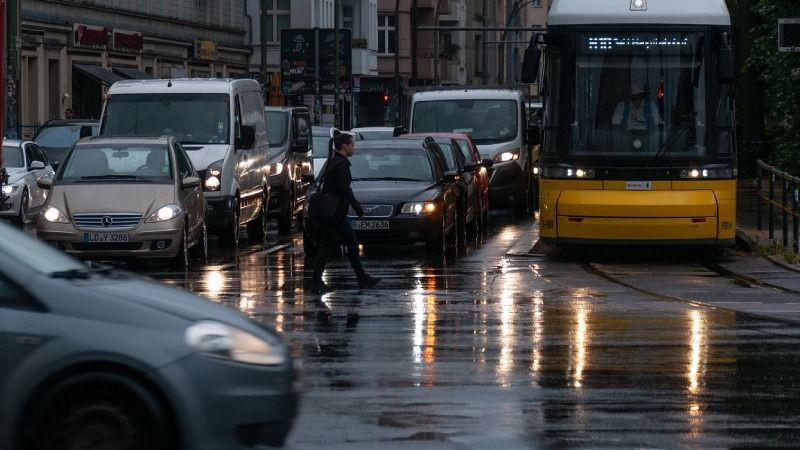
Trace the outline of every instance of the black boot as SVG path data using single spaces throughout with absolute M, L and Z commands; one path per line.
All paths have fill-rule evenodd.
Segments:
M 312 279 L 310 287 L 310 292 L 316 294 L 321 294 L 332 291 L 332 289 L 320 279 Z
M 373 287 L 382 280 L 380 278 L 371 276 L 366 273 L 358 278 L 358 287 L 361 289 L 368 289 Z

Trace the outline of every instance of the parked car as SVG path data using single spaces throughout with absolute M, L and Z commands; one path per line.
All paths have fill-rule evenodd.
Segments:
M 431 136 L 443 152 L 447 163 L 446 170 L 460 173 L 458 184 L 460 197 L 458 203 L 458 226 L 457 243 L 460 248 L 465 246 L 468 240 L 475 242 L 479 236 L 480 207 L 477 196 L 477 184 L 473 166 L 468 168 L 464 157 L 457 142 L 450 137 L 440 136 Z M 406 135 L 402 138 L 426 137 L 425 134 Z
M 267 226 L 267 210 L 270 195 L 269 174 L 269 144 L 260 84 L 253 79 L 175 79 L 157 80 L 127 80 L 116 82 L 109 90 L 101 121 L 100 135 L 147 136 L 174 135 L 188 153 L 201 178 L 203 190 L 208 203 L 208 227 L 228 248 L 238 248 L 241 226 L 246 224 L 249 239 L 265 243 Z
M 478 203 L 479 218 L 478 225 L 479 231 L 485 236 L 488 232 L 489 208 L 489 174 L 488 170 L 493 166 L 494 162 L 490 159 L 482 159 L 477 147 L 469 134 L 457 133 L 431 133 L 429 136 L 449 138 L 455 140 L 465 160 L 465 168 L 472 169 L 476 182 L 474 186 Z
M 95 120 L 83 120 L 77 119 L 73 120 L 59 119 L 55 119 L 47 122 L 38 129 L 33 139 L 42 149 L 50 162 L 54 170 L 56 170 L 74 143 L 84 137 L 96 136 L 99 131 L 99 121 Z
M 269 139 L 271 159 L 270 183 L 271 193 L 269 207 L 269 214 L 277 218 L 279 233 L 290 233 L 295 227 L 297 215 L 302 215 L 303 206 L 310 183 L 302 181 L 302 174 L 313 173 L 312 141 L 311 136 L 309 110 L 304 107 L 267 107 L 265 110 Z
M 173 136 L 155 138 L 99 136 L 82 140 L 75 144 L 54 180 L 43 179 L 38 182 L 40 186 L 51 191 L 37 226 L 39 237 L 74 255 L 90 258 L 125 257 L 172 258 L 177 265 L 186 268 L 189 264 L 190 252 L 203 259 L 207 256 L 206 202 L 202 194 L 201 181 L 186 153 Z
M 18 225 L 23 225 L 40 213 L 47 196 L 46 191 L 40 188 L 36 183 L 40 178 L 53 176 L 54 172 L 47 158 L 37 144 L 31 141 L 7 140 L 3 139 L 3 162 L 8 174 L 8 183 L 2 185 L 2 195 L 3 199 L 0 203 L 0 217 L 12 218 Z
M 455 247 L 458 228 L 459 172 L 446 170 L 447 164 L 442 150 L 432 138 L 411 138 L 378 141 L 362 141 L 357 144 L 355 154 L 350 158 L 353 181 L 351 187 L 364 210 L 365 216 L 359 219 L 351 209 L 351 224 L 360 242 L 367 245 L 379 243 L 395 245 L 425 242 L 432 253 L 444 253 L 448 246 Z M 307 257 L 316 253 L 319 239 L 319 229 L 308 219 L 306 207 L 306 225 L 304 229 L 304 247 Z
M 9 226 L 0 223 L 0 418 L 0 448 L 24 450 L 87 449 L 210 450 L 282 445 L 297 412 L 299 380 L 290 355 L 277 332 L 250 319 L 235 310 L 145 278 L 105 268 L 92 269 L 69 256 Z

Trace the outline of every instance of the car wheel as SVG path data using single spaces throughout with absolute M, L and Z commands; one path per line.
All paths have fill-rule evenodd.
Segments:
M 197 243 L 192 248 L 191 252 L 193 257 L 200 260 L 204 263 L 208 261 L 208 233 L 205 221 L 202 225 L 202 231 Z
M 70 381 L 55 388 L 39 402 L 38 410 L 31 415 L 31 423 L 25 426 L 23 440 L 26 450 L 74 449 L 89 450 L 118 450 L 141 449 L 165 450 L 173 447 L 174 438 L 170 436 L 170 427 L 158 401 L 145 389 L 116 375 L 84 375 L 79 377 L 80 382 Z
M 16 224 L 20 226 L 24 226 L 28 220 L 29 202 L 30 202 L 27 190 L 23 190 L 21 196 L 19 213 L 15 220 Z
M 253 242 L 260 242 L 264 245 L 266 245 L 267 230 L 268 222 L 267 216 L 268 204 L 268 198 L 264 195 L 261 206 L 258 218 L 252 221 L 247 224 L 247 230 L 249 239 Z
M 529 177 L 525 180 L 524 187 L 519 195 L 515 195 L 514 200 L 513 206 L 514 210 L 514 214 L 517 219 L 524 219 L 528 217 L 529 209 L 528 210 L 529 205 L 530 189 L 530 179 Z
M 175 256 L 173 260 L 173 264 L 176 269 L 180 269 L 187 270 L 189 266 L 189 237 L 186 226 L 184 226 L 181 237 L 181 242 L 178 253 Z
M 291 234 L 294 230 L 296 226 L 295 213 L 295 196 L 294 191 L 290 191 L 287 196 L 285 211 L 282 211 L 277 220 L 279 233 L 284 234 Z
M 237 197 L 234 201 L 231 222 L 225 229 L 223 229 L 219 237 L 224 246 L 229 249 L 238 249 L 239 242 L 240 228 L 239 218 L 240 216 L 240 207 L 239 200 Z

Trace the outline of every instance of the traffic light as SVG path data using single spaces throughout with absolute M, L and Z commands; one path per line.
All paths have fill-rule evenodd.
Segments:
M 388 94 L 384 94 L 382 98 L 383 98 L 383 102 L 384 104 L 388 104 L 390 101 L 390 96 Z

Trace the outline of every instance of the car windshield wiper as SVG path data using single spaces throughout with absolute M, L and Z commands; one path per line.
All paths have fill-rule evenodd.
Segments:
M 144 177 L 133 175 L 129 175 L 107 174 L 109 175 L 87 176 L 81 176 L 80 179 L 83 180 L 134 180 L 139 181 L 152 182 L 153 180 Z
M 372 177 L 370 178 L 353 178 L 352 181 L 411 181 L 415 182 L 426 181 L 430 180 L 424 180 L 412 178 L 400 177 Z

